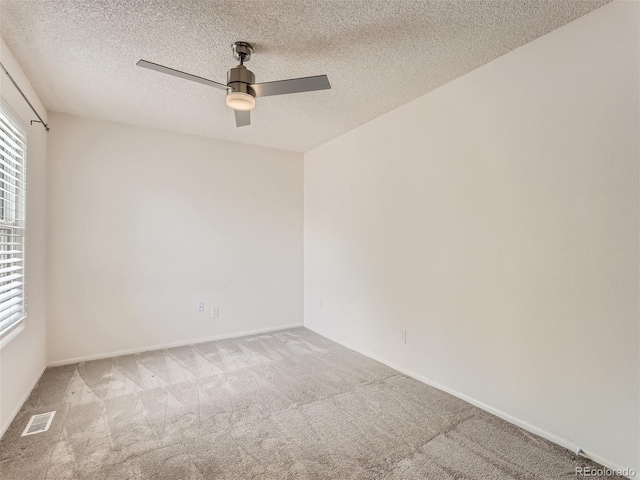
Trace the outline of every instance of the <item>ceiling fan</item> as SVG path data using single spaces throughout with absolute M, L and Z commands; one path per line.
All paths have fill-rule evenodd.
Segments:
M 156 71 L 203 84 L 227 91 L 226 104 L 234 110 L 237 127 L 250 125 L 250 112 L 256 105 L 255 97 L 261 97 L 328 89 L 331 88 L 327 75 L 322 75 L 261 83 L 255 83 L 255 75 L 244 66 L 244 62 L 250 60 L 253 50 L 252 46 L 245 42 L 236 42 L 232 45 L 233 57 L 241 63 L 227 72 L 227 85 L 141 59 L 135 65 Z

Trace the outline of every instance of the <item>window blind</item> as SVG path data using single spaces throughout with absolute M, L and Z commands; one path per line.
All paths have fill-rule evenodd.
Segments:
M 24 236 L 26 213 L 26 132 L 22 123 L 5 105 L 0 104 L 0 339 L 23 322 L 26 316 L 25 291 L 25 248 Z

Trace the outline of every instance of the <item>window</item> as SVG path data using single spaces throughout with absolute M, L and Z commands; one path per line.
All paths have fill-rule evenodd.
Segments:
M 4 104 L 0 104 L 0 340 L 22 324 L 26 316 L 25 305 L 25 279 L 24 238 L 25 223 L 26 139 L 25 127 Z

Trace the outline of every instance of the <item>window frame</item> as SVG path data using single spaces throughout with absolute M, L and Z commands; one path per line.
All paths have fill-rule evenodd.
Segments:
M 10 293 L 16 288 L 19 292 L 5 298 L 1 303 L 14 301 L 16 297 L 20 298 L 19 302 L 14 302 L 1 310 L 0 314 L 11 308 L 15 310 L 15 306 L 20 305 L 20 309 L 14 312 L 4 320 L 21 313 L 20 317 L 7 325 L 0 332 L 0 348 L 2 348 L 25 329 L 27 315 L 26 292 L 27 288 L 26 275 L 26 239 L 28 132 L 26 124 L 0 95 L 0 111 L 5 118 L 0 123 L 4 135 L 8 136 L 9 140 L 1 139 L 12 151 L 0 148 L 0 150 L 6 152 L 0 159 L 0 240 L 0 267 L 7 268 L 14 266 L 20 266 L 21 276 L 8 281 L 2 282 L 3 276 L 8 276 L 13 272 L 6 272 L 0 279 L 0 289 L 16 281 L 20 284 L 5 291 L 0 291 L 0 295 Z M 2 251 L 12 251 L 12 254 L 2 254 Z M 22 154 L 17 153 L 21 150 Z

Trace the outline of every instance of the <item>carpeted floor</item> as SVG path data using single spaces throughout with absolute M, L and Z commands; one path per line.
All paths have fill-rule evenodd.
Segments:
M 546 479 L 575 478 L 575 466 L 597 466 L 566 450 L 515 427 L 452 396 L 407 377 L 383 365 L 336 344 L 302 328 L 47 369 L 0 444 L 0 476 L 3 480 L 112 479 L 188 480 L 297 479 Z M 57 410 L 49 432 L 20 437 L 31 415 Z

